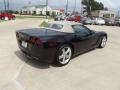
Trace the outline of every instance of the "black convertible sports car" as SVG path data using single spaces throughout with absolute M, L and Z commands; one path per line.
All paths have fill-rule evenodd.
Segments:
M 55 62 L 57 65 L 61 65 L 62 66 L 68 64 L 70 60 L 73 56 L 78 55 L 91 49 L 99 47 L 100 48 L 104 48 L 106 44 L 107 40 L 107 34 L 104 32 L 98 32 L 91 30 L 88 28 L 84 26 L 79 23 L 64 21 L 56 21 L 52 22 L 48 22 L 48 24 L 44 26 L 47 26 L 45 27 L 29 29 L 22 30 L 16 31 L 16 35 L 19 47 L 23 53 L 24 53 L 28 56 L 44 62 L 51 63 Z

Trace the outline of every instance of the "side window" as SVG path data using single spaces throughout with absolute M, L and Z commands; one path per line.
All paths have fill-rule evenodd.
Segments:
M 76 25 L 72 26 L 74 30 L 75 33 L 77 33 L 82 36 L 85 36 L 90 34 L 90 30 L 87 28 L 83 26 L 79 25 Z

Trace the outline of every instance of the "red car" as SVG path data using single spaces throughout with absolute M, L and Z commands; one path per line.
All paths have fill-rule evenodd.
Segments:
M 80 16 L 72 16 L 68 18 L 67 17 L 67 21 L 69 21 L 80 22 L 82 17 Z
M 0 13 L 0 19 L 5 20 L 11 20 L 15 19 L 15 15 L 14 15 L 10 13 Z

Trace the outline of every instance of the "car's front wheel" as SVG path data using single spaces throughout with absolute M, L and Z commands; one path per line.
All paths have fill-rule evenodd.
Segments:
M 99 48 L 104 48 L 106 45 L 107 41 L 107 37 L 105 36 L 103 36 L 100 43 Z
M 60 47 L 57 53 L 56 58 L 56 64 L 60 66 L 63 66 L 69 63 L 72 56 L 72 48 L 68 45 L 62 45 L 64 46 Z

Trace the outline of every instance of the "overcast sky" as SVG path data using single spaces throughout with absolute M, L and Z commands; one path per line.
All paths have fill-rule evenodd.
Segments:
M 31 4 L 45 4 L 45 2 L 46 0 L 9 0 L 11 4 L 9 5 L 11 5 L 10 8 L 15 9 L 21 8 L 22 7 L 28 5 L 29 2 L 31 2 Z M 96 1 L 103 2 L 103 4 L 107 7 L 116 9 L 120 8 L 120 0 L 98 0 Z M 49 1 L 49 5 L 55 8 L 65 8 L 66 2 L 68 0 L 48 0 Z M 75 4 L 75 0 L 69 0 L 69 9 L 72 10 Z M 80 5 L 81 0 L 76 0 L 77 4 L 76 10 L 80 10 L 81 6 Z M 1 4 L 0 5 L 1 10 L 3 7 L 3 5 Z M 0 4 L 1 3 L 3 3 L 3 0 L 0 0 Z

